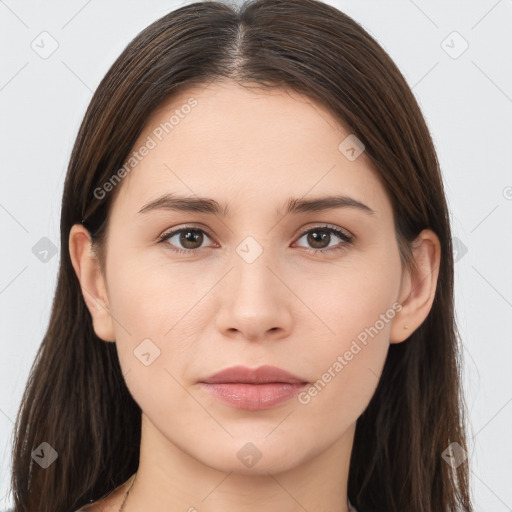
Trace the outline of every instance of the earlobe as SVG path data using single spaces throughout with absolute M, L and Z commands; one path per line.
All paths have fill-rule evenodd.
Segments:
M 72 264 L 80 284 L 83 297 L 86 305 L 91 315 L 94 331 L 99 338 L 105 341 L 115 341 L 115 336 L 112 319 L 109 309 L 108 299 L 105 278 L 101 270 L 100 264 L 96 255 L 92 250 L 90 233 L 82 224 L 76 224 L 71 227 L 69 238 L 69 251 Z
M 413 272 L 404 268 L 404 275 L 400 293 L 402 308 L 394 320 L 390 335 L 390 343 L 399 343 L 406 340 L 426 319 L 431 309 L 436 293 L 441 251 L 440 243 L 436 234 L 431 230 L 425 229 L 418 236 L 413 244 L 413 256 L 417 267 Z

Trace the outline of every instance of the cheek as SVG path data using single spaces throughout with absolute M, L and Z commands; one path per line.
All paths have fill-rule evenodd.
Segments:
M 109 296 L 111 308 L 111 312 L 118 321 L 127 327 L 129 332 L 139 337 L 152 337 L 161 339 L 171 337 L 173 330 L 182 329 L 180 320 L 186 316 L 188 321 L 188 311 L 192 316 L 194 306 L 204 294 L 202 280 L 192 268 L 184 274 L 178 266 L 166 265 L 150 259 L 145 260 L 141 254 L 136 253 L 132 256 L 119 255 L 116 265 L 109 270 L 109 286 L 112 292 Z M 115 261 L 116 255 L 112 254 L 112 261 Z
M 318 336 L 309 360 L 309 370 L 318 380 L 303 396 L 302 403 L 311 405 L 328 403 L 336 408 L 341 407 L 355 417 L 362 412 L 371 398 L 378 383 L 389 347 L 389 334 L 399 306 L 396 302 L 397 291 L 399 287 L 400 268 L 393 259 L 386 259 L 383 254 L 371 264 L 344 269 L 333 273 L 328 278 L 316 279 L 300 292 L 311 299 L 308 304 L 322 321 L 313 318 L 323 335 Z M 327 409 L 319 413 L 324 414 Z
M 177 322 L 182 309 L 183 301 L 178 293 L 181 288 L 159 269 L 146 264 L 141 257 L 130 256 L 130 252 L 118 249 L 110 252 L 111 263 L 107 270 L 109 293 L 109 306 L 116 338 L 117 349 L 124 376 L 130 376 L 126 383 L 145 382 L 144 387 L 148 389 L 159 389 L 160 385 L 158 379 L 162 378 L 170 358 L 167 340 L 174 334 L 173 325 Z M 132 390 L 135 396 L 138 390 Z
M 197 302 L 196 294 L 184 291 L 182 277 L 176 273 L 142 264 L 141 260 L 130 261 L 126 258 L 123 263 L 112 269 L 109 275 L 109 285 L 112 292 L 109 296 L 119 360 L 126 383 L 134 399 L 144 411 L 148 410 L 155 414 L 167 416 L 169 412 L 169 405 L 173 403 L 188 403 L 182 387 L 179 383 L 182 379 L 182 368 L 189 344 L 194 340 L 187 328 L 190 324 L 189 317 L 193 317 L 193 301 Z
M 366 408 L 372 397 L 379 381 L 389 348 L 389 334 L 395 310 L 390 307 L 384 296 L 375 295 L 337 299 L 337 307 L 323 310 L 326 321 L 335 333 L 324 336 L 309 353 L 306 358 L 309 368 L 307 373 L 313 377 L 311 385 L 297 397 L 300 404 L 305 407 L 305 411 L 320 422 L 324 422 L 342 430 L 359 417 Z
M 394 317 L 395 311 L 392 307 L 396 300 L 398 293 L 400 279 L 400 268 L 393 259 L 386 258 L 385 253 L 370 259 L 356 261 L 352 264 L 341 267 L 332 267 L 330 274 L 317 275 L 313 278 L 304 281 L 300 291 L 301 296 L 307 297 L 307 302 L 311 309 L 322 321 L 320 325 L 327 341 L 344 343 L 350 339 L 355 338 L 377 324 L 377 329 L 385 335 L 389 333 L 391 321 Z M 383 315 L 386 317 L 382 323 Z

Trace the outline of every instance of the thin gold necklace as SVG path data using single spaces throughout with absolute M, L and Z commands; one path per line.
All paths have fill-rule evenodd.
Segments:
M 132 482 L 129 488 L 126 492 L 118 512 L 123 512 L 128 496 L 134 484 L 137 471 L 134 475 Z M 349 501 L 348 503 L 349 511 L 352 512 L 352 511 L 357 512 L 351 505 Z
M 129 488 L 126 492 L 120 507 L 118 512 L 122 512 L 123 511 L 129 494 L 134 484 L 137 471 L 134 475 L 132 482 Z

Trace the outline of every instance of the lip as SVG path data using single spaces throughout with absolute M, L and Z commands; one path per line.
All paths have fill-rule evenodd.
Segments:
M 254 369 L 243 366 L 234 366 L 223 370 L 205 379 L 201 380 L 201 382 L 210 384 L 227 383 L 261 384 L 272 383 L 304 384 L 306 381 L 284 370 L 274 366 L 265 365 Z
M 255 369 L 242 366 L 236 366 L 225 369 L 199 382 L 202 388 L 228 405 L 237 408 L 251 410 L 261 410 L 273 407 L 293 397 L 309 384 L 308 382 L 278 367 L 265 365 Z

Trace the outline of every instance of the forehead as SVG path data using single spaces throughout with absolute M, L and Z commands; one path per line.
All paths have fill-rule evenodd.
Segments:
M 165 192 L 175 192 L 181 195 L 216 197 L 235 212 L 253 199 L 259 207 L 278 208 L 284 198 L 337 193 L 357 198 L 364 197 L 378 213 L 391 208 L 383 187 L 371 161 L 364 152 L 354 160 L 349 160 L 340 149 L 351 134 L 329 111 L 311 99 L 291 90 L 279 89 L 257 89 L 242 86 L 230 81 L 220 81 L 208 85 L 184 89 L 168 98 L 152 113 L 130 154 L 134 165 L 123 180 L 116 200 L 133 210 Z

